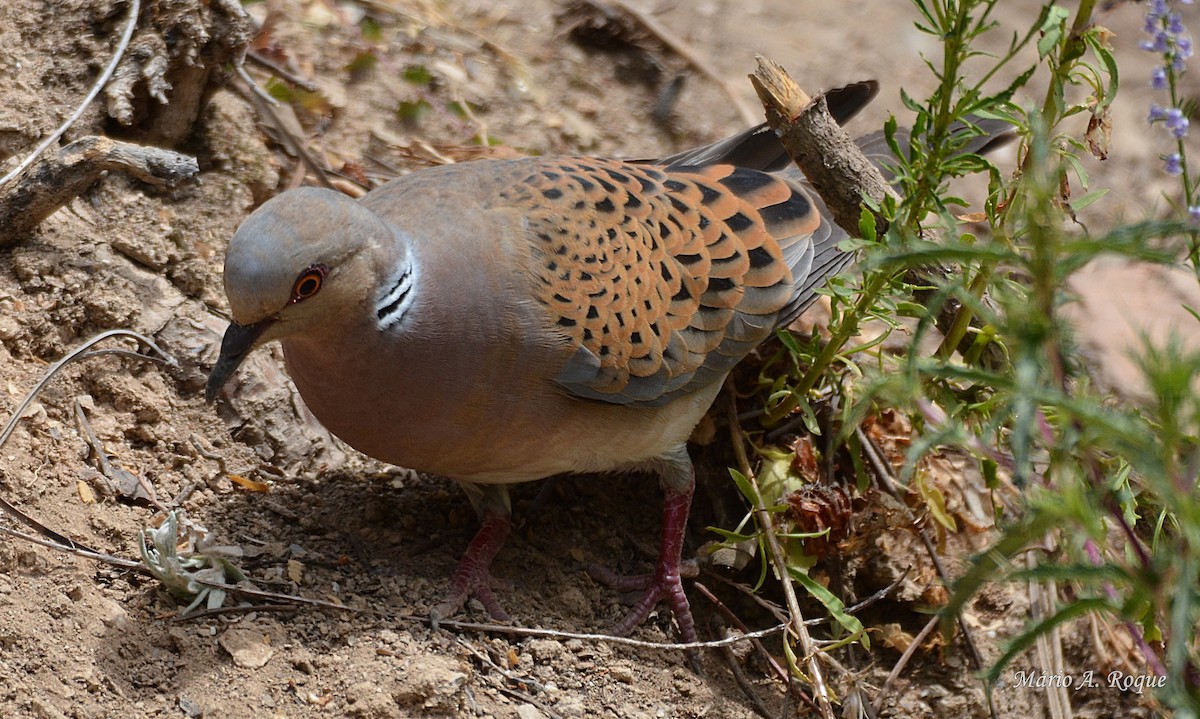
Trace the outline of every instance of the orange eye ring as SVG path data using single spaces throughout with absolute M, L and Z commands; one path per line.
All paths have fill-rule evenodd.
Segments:
M 295 304 L 314 296 L 321 288 L 328 270 L 322 265 L 312 265 L 300 274 L 294 283 L 289 304 Z

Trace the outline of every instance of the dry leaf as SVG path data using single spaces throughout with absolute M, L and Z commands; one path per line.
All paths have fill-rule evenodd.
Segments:
M 249 491 L 265 493 L 270 491 L 270 486 L 266 483 L 254 480 L 235 474 L 230 474 L 229 477 L 232 482 Z
M 903 652 L 907 650 L 914 640 L 914 636 L 903 630 L 899 623 L 888 623 L 877 628 L 878 631 L 884 644 L 898 651 Z
M 97 500 L 95 493 L 89 484 L 82 480 L 77 480 L 77 491 L 81 500 L 85 504 L 95 504 Z
M 1112 130 L 1112 122 L 1109 107 L 1105 106 L 1098 115 L 1094 113 L 1090 118 L 1085 136 L 1085 140 L 1090 153 L 1099 160 L 1107 160 Z
M 303 579 L 304 566 L 300 561 L 292 559 L 287 560 L 287 575 L 290 580 L 297 584 L 301 584 Z

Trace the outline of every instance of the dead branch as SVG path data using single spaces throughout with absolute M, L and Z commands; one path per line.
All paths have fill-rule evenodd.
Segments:
M 48 534 L 40 530 L 38 531 L 50 538 L 25 533 L 0 525 L 0 535 L 22 540 L 58 551 L 93 560 L 100 561 L 119 568 L 136 572 L 150 576 L 150 572 L 145 567 L 142 562 L 126 559 L 87 548 L 83 545 L 72 541 L 52 531 Z
M 817 705 L 791 678 L 789 670 L 781 665 L 758 638 L 752 640 L 752 645 L 759 655 L 761 660 L 782 683 L 793 698 L 804 702 L 815 710 Z M 733 611 L 716 597 L 705 585 L 697 581 L 692 584 L 693 588 L 710 601 L 742 635 L 749 633 L 749 629 Z M 722 647 L 722 653 L 729 664 L 730 669 L 740 687 L 751 699 L 761 715 L 762 701 L 753 687 L 741 677 L 737 661 L 731 661 L 730 650 Z M 748 596 L 762 604 L 766 602 L 746 586 Z M 783 624 L 787 624 L 787 618 L 780 610 L 777 614 L 772 606 L 771 610 Z M 730 580 L 714 575 L 721 581 L 730 585 L 735 585 Z
M 248 75 L 242 75 L 243 82 L 247 84 L 247 95 L 243 95 L 253 104 L 257 112 L 265 119 L 266 123 L 278 131 L 280 141 L 293 156 L 298 157 L 305 167 L 312 172 L 319 183 L 329 189 L 336 189 L 330 181 L 327 168 L 310 153 L 301 139 L 284 121 L 274 107 L 275 101 L 263 93 Z M 299 180 L 303 180 L 302 172 Z
M 46 156 L 13 185 L 0 190 L 0 247 L 14 243 L 34 230 L 42 221 L 81 193 L 107 171 L 114 170 L 124 172 L 141 181 L 158 186 L 173 186 L 196 175 L 199 169 L 195 158 L 168 150 L 118 141 L 103 136 L 88 136 L 72 142 L 53 155 Z
M 819 650 L 808 631 L 790 577 L 786 572 L 787 560 L 774 528 L 773 518 L 762 502 L 755 475 L 750 465 L 744 444 L 745 436 L 737 420 L 737 412 L 734 397 L 730 394 L 729 413 L 730 430 L 740 471 L 754 489 L 756 497 L 754 511 L 757 524 L 765 540 L 773 564 L 781 574 L 781 584 L 789 614 L 788 627 L 797 638 L 803 656 L 796 658 L 804 663 L 808 671 L 808 680 L 812 685 L 820 716 L 824 719 L 833 719 L 834 715 L 831 703 L 829 689 L 825 682 L 819 661 Z
M 869 198 L 879 205 L 885 197 L 896 194 L 876 166 L 866 158 L 852 138 L 829 115 L 824 96 L 812 99 L 775 63 L 759 55 L 757 71 L 750 78 L 767 112 L 767 120 L 785 148 L 830 210 L 836 223 L 852 237 L 860 237 L 859 223 L 864 207 L 864 198 Z M 930 302 L 940 285 L 938 280 L 951 272 L 940 264 L 909 270 L 905 278 L 909 284 L 936 288 L 914 290 L 914 299 L 923 304 Z M 933 319 L 935 325 L 943 335 L 948 335 L 963 308 L 957 300 L 942 303 Z M 996 342 L 983 347 L 979 361 L 982 366 L 999 367 L 1007 363 L 1003 350 Z M 1007 133 L 996 133 L 978 151 L 984 151 L 1008 142 L 1013 136 Z M 975 342 L 975 335 L 967 333 L 956 349 L 965 356 Z M 878 235 L 887 231 L 888 221 L 879 212 L 873 212 Z M 985 323 L 977 315 L 970 319 L 971 328 L 982 329 Z M 982 302 L 990 305 L 990 299 L 984 296 Z
M 248 50 L 245 59 L 267 70 L 284 81 L 310 92 L 318 92 L 319 88 L 314 81 L 302 76 L 288 68 L 253 50 Z
M 96 436 L 80 400 L 76 398 L 74 404 L 75 416 L 91 457 L 95 459 L 100 474 L 104 479 L 111 496 L 136 504 L 150 504 L 165 512 L 167 508 L 159 501 L 154 487 L 145 477 L 113 463 L 101 440 Z
M 605 634 L 584 633 L 506 625 L 468 622 L 446 619 L 439 619 L 434 628 L 445 627 L 523 637 L 542 637 L 556 639 L 574 639 L 673 652 L 717 648 L 776 634 L 786 631 L 789 626 L 782 624 L 749 633 L 711 641 L 700 641 L 684 643 L 666 642 L 653 642 Z M 809 621 L 814 624 L 824 622 L 823 618 Z
M 933 630 L 939 625 L 941 620 L 940 616 L 934 616 L 910 643 L 889 673 L 883 685 L 876 694 L 875 703 L 883 703 L 886 699 L 891 688 L 921 645 Z
M 854 238 L 860 235 L 859 225 L 864 197 L 869 197 L 877 203 L 894 193 L 878 169 L 865 157 L 852 138 L 830 115 L 823 94 L 813 100 L 789 77 L 781 66 L 758 55 L 758 69 L 749 77 L 766 110 L 767 122 L 780 138 L 781 143 L 829 208 L 836 223 Z M 881 235 L 886 229 L 886 219 L 876 214 L 876 229 Z

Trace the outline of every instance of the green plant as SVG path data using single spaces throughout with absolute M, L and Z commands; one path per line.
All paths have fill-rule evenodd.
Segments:
M 996 56 L 975 49 L 982 34 L 998 31 L 992 16 L 998 0 L 914 0 L 921 30 L 942 39 L 942 58 L 926 61 L 939 83 L 926 100 L 902 96 L 915 117 L 907 135 L 891 120 L 885 131 L 898 159 L 893 170 L 899 197 L 872 208 L 888 221 L 886 232 L 877 232 L 873 213 L 864 213 L 862 237 L 847 246 L 860 251 L 860 277 L 831 283 L 833 319 L 825 342 L 783 336 L 785 350 L 768 363 L 759 384 L 769 390 L 767 422 L 797 413 L 811 430 L 821 431 L 816 405 L 831 395 L 840 398 L 833 429 L 867 485 L 861 423 L 887 407 L 911 416 L 915 430 L 899 479 L 910 482 L 923 456 L 952 448 L 972 456 L 991 488 L 1005 482 L 1019 489 L 1018 502 L 994 501 L 1000 538 L 953 587 L 946 627 L 985 582 L 1034 580 L 1066 588 L 1046 615 L 1030 623 L 985 675 L 994 683 L 1010 661 L 1057 625 L 1095 611 L 1121 624 L 1135 641 L 1159 699 L 1184 717 L 1200 712 L 1200 499 L 1200 400 L 1194 378 L 1200 376 L 1200 353 L 1146 343 L 1138 361 L 1147 397 L 1142 403 L 1108 396 L 1095 387 L 1080 360 L 1064 313 L 1071 276 L 1106 253 L 1170 265 L 1181 261 L 1170 241 L 1189 237 L 1187 260 L 1200 269 L 1195 231 L 1182 208 L 1175 219 L 1141 221 L 1090 232 L 1075 222 L 1075 212 L 1104 198 L 1105 189 L 1091 190 L 1081 155 L 1107 152 L 1109 107 L 1121 84 L 1108 30 L 1095 24 L 1095 0 L 1082 0 L 1073 12 L 1052 2 Z M 1182 139 L 1188 128 L 1175 83 L 1192 48 L 1182 22 L 1165 1 L 1157 0 L 1147 10 L 1152 50 L 1164 54 L 1163 85 L 1174 109 L 1151 113 L 1178 139 L 1178 157 L 1165 162 L 1182 176 L 1182 206 L 1199 218 Z M 991 118 L 1009 122 L 1021 141 L 1016 171 L 1007 178 L 978 155 L 963 152 Z M 966 203 L 948 193 L 949 180 L 973 172 L 987 173 L 990 190 L 982 211 L 967 218 L 987 225 L 987 232 L 973 233 L 954 209 Z M 913 324 L 907 351 L 892 355 L 865 352 L 909 318 Z M 1046 93 L 1035 106 L 1017 99 L 1033 77 L 1046 84 Z M 884 333 L 862 346 L 852 344 L 867 320 L 879 320 Z M 1086 115 L 1087 133 L 1075 137 L 1063 120 Z M 942 333 L 935 352 L 921 352 L 922 340 L 936 329 Z M 939 496 L 914 490 L 936 515 Z

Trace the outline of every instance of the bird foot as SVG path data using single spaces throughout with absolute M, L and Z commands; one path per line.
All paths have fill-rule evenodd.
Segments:
M 492 589 L 493 581 L 490 571 L 491 562 L 503 544 L 511 528 L 511 519 L 508 515 L 495 512 L 485 512 L 482 518 L 482 525 L 458 564 L 452 580 L 452 590 L 448 598 L 431 609 L 431 617 L 434 621 L 454 615 L 463 607 L 469 597 L 474 596 L 479 600 L 492 618 L 498 621 L 508 621 L 512 618 L 501 606 Z
M 626 636 L 644 622 L 659 603 L 665 601 L 674 615 L 679 629 L 681 642 L 693 642 L 697 640 L 692 612 L 681 582 L 684 577 L 692 578 L 698 575 L 698 565 L 693 561 L 677 563 L 675 567 L 661 561 L 655 573 L 636 575 L 619 575 L 606 567 L 596 564 L 590 566 L 587 571 L 594 579 L 618 591 L 642 591 L 641 595 L 634 603 L 633 607 L 612 629 L 613 635 Z
M 488 570 L 484 569 L 467 576 L 464 572 L 456 571 L 451 594 L 442 602 L 432 608 L 430 614 L 435 621 L 452 616 L 460 611 L 468 599 L 472 596 L 478 599 L 493 620 L 505 622 L 512 618 L 503 608 L 495 596 L 492 587 L 493 581 Z M 459 570 L 464 566 L 460 561 Z

